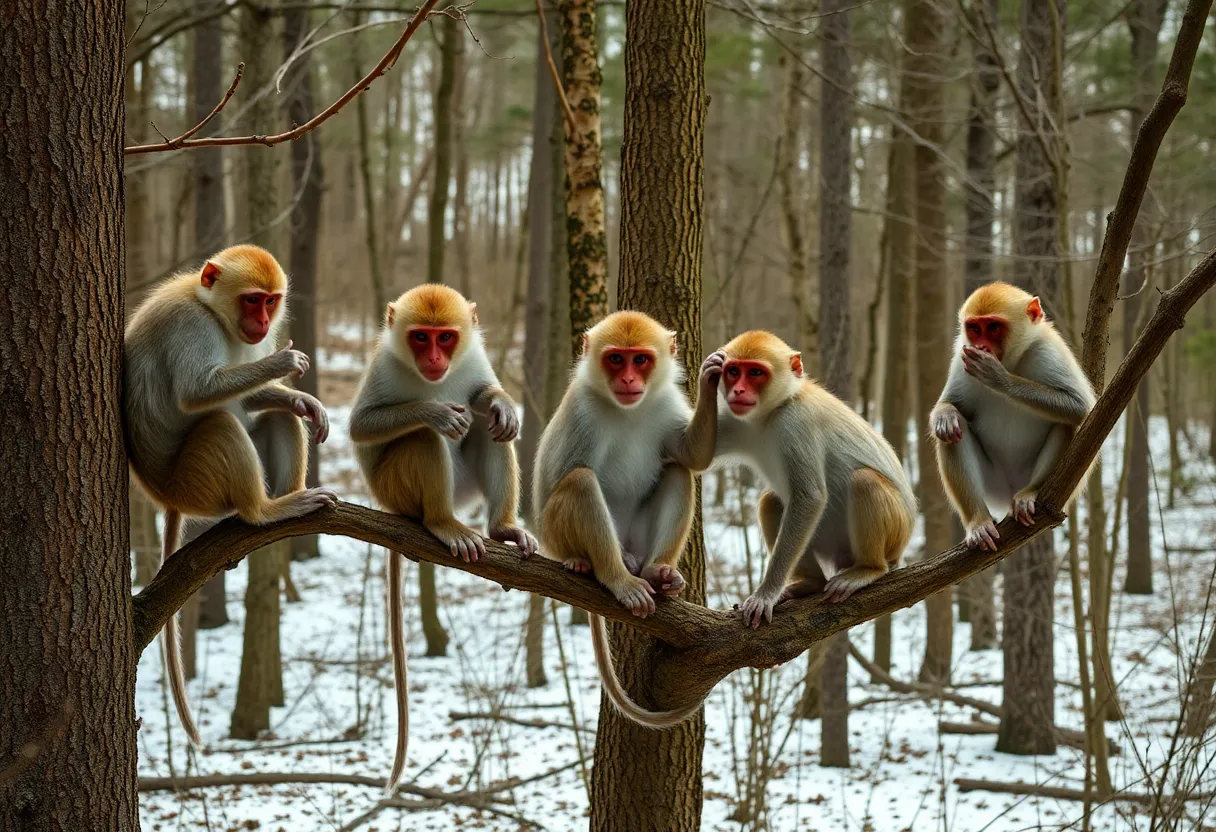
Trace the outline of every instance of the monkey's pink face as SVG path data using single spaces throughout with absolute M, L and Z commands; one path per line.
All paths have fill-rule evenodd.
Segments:
M 272 322 L 278 311 L 282 298 L 280 293 L 268 293 L 256 291 L 239 294 L 238 299 L 239 328 L 241 339 L 250 344 L 260 343 L 268 333 Z
M 1004 317 L 995 315 L 987 316 L 972 316 L 965 319 L 964 326 L 968 342 L 975 348 L 991 354 L 999 360 L 1002 359 L 1009 330 L 1007 321 Z
M 732 360 L 726 362 L 723 369 L 727 404 L 734 415 L 742 417 L 748 414 L 758 405 L 763 392 L 772 379 L 772 370 L 766 362 L 751 360 Z
M 602 352 L 601 365 L 608 378 L 610 388 L 617 402 L 626 407 L 637 404 L 644 396 L 647 382 L 656 365 L 657 355 L 654 349 L 646 347 L 608 347 Z
M 415 326 L 408 330 L 408 342 L 413 353 L 419 371 L 427 381 L 438 382 L 445 376 L 460 338 L 460 331 L 454 328 Z

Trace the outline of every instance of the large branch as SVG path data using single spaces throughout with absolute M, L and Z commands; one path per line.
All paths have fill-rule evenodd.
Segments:
M 298 139 L 315 129 L 334 115 L 357 96 L 368 89 L 373 82 L 392 68 L 406 44 L 440 0 L 425 0 L 398 39 L 371 71 L 339 98 L 303 125 L 295 125 L 291 130 L 271 135 L 255 135 L 232 137 L 209 137 L 194 139 L 188 137 L 199 130 L 217 113 L 224 107 L 240 79 L 239 73 L 228 94 L 205 120 L 180 137 L 157 144 L 130 146 L 124 149 L 125 156 L 204 147 L 243 145 L 260 145 L 271 146 Z
M 1115 208 L 1109 216 L 1090 297 L 1083 337 L 1081 364 L 1097 391 L 1102 393 L 1109 337 L 1109 323 L 1118 291 L 1119 281 L 1134 227 L 1160 146 L 1175 117 L 1186 102 L 1192 69 L 1213 0 L 1188 0 L 1160 94 L 1138 131 Z

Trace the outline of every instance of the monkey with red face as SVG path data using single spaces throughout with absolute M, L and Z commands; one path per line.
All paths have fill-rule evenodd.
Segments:
M 1025 526 L 1033 524 L 1036 493 L 1096 400 L 1092 388 L 1067 344 L 1045 316 L 1038 298 L 1009 284 L 995 282 L 979 288 L 964 303 L 959 314 L 959 331 L 945 388 L 930 416 L 931 431 L 936 438 L 939 471 L 951 502 L 964 524 L 968 547 L 995 550 L 999 536 L 993 518 L 1008 513 Z

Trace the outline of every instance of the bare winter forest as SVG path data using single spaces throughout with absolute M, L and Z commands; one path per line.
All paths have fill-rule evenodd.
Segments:
M 1216 293 L 1216 43 L 1209 0 L 434 0 L 420 3 L 303 0 L 5 0 L 0 12 L 0 421 L 0 830 L 667 830 L 1216 831 Z M 719 432 L 713 468 L 699 472 L 678 556 L 684 591 L 636 617 L 590 555 L 584 576 L 552 548 L 540 440 L 566 393 L 600 370 L 583 334 L 617 310 L 641 310 L 673 334 L 680 394 L 730 422 L 730 362 L 782 379 L 801 370 L 875 428 L 915 491 L 903 566 L 839 601 L 797 591 L 754 629 L 742 620 L 786 541 L 764 522 L 774 499 L 783 525 L 814 465 L 785 462 L 787 445 L 832 446 L 827 417 L 807 418 L 793 434 L 764 430 L 760 464 L 736 465 Z M 336 491 L 317 512 L 267 520 L 194 518 L 138 469 L 130 322 L 175 277 L 200 311 L 231 268 L 216 252 L 247 243 L 271 252 L 291 283 L 253 295 L 289 309 L 256 335 L 308 356 L 287 408 L 315 430 L 326 410 L 329 436 L 315 435 L 299 485 Z M 415 327 L 483 343 L 487 376 L 517 423 L 519 523 L 541 537 L 542 558 L 498 537 L 493 494 L 458 515 L 488 536 L 480 560 L 460 560 L 415 512 L 391 510 L 369 471 L 366 396 L 412 305 L 399 296 L 424 284 L 445 284 L 476 304 L 475 320 Z M 1001 374 L 1001 348 L 1049 320 L 1072 353 L 1084 405 L 1040 476 L 1027 523 L 997 513 L 990 547 L 950 476 L 941 409 L 984 351 Z M 402 573 L 410 742 L 400 782 L 385 789 L 400 725 L 390 604 Z M 591 636 L 602 618 L 623 689 L 646 710 L 692 712 L 672 728 L 645 727 L 609 700 Z M 743 331 L 767 329 L 799 353 L 787 368 L 729 352 L 710 388 L 702 362 Z M 972 292 L 997 280 L 1027 290 L 1029 323 L 958 312 Z M 175 620 L 197 747 L 183 731 L 157 635 Z M 171 323 L 143 336 L 189 357 L 206 351 L 197 330 Z M 277 488 L 271 451 L 245 426 L 259 494 Z M 1002 402 L 1000 447 L 1013 447 L 1014 412 L 1042 414 L 1042 406 Z M 993 319 L 1013 332 L 989 350 L 967 328 Z M 612 349 L 667 367 L 667 351 L 608 341 Z M 457 492 L 447 452 L 421 475 Z M 478 346 L 462 341 L 433 360 L 446 364 Z M 882 522 L 850 515 L 846 538 Z M 619 429 L 591 424 L 592 445 Z

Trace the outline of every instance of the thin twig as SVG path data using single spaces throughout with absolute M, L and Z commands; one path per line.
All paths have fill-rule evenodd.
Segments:
M 535 0 L 536 12 L 539 21 L 546 62 L 565 115 L 567 123 L 573 133 L 576 125 L 576 120 L 568 100 L 552 54 L 546 18 L 542 5 L 542 0 Z

